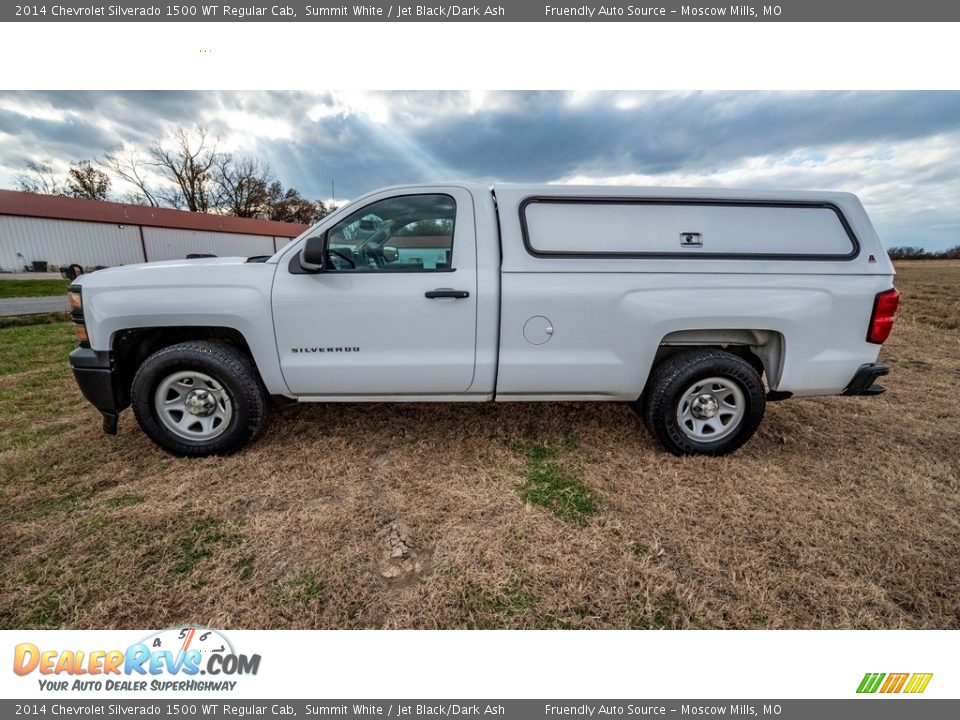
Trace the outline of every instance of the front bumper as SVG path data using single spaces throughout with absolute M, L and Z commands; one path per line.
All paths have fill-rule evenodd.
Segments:
M 842 394 L 846 396 L 872 396 L 881 394 L 887 391 L 885 387 L 875 383 L 876 379 L 886 375 L 891 371 L 887 365 L 880 363 L 867 363 L 860 367 Z
M 110 353 L 95 351 L 89 348 L 79 347 L 70 352 L 69 359 L 77 383 L 84 397 L 100 411 L 103 417 L 103 431 L 112 434 L 116 434 L 119 413 L 126 406 L 122 403 L 117 374 L 114 370 Z

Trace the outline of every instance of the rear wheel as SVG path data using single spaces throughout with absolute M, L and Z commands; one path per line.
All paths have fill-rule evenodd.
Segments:
M 164 348 L 147 358 L 134 377 L 131 391 L 133 410 L 142 429 L 155 443 L 175 455 L 195 457 L 235 452 L 259 435 L 265 426 L 267 411 L 267 398 L 251 360 L 234 347 L 216 342 L 191 341 Z
M 750 363 L 738 356 L 722 350 L 704 349 L 679 352 L 667 358 L 653 370 L 638 409 L 647 428 L 667 450 L 677 455 L 723 455 L 738 449 L 752 436 L 762 419 L 765 408 L 765 394 L 760 375 Z

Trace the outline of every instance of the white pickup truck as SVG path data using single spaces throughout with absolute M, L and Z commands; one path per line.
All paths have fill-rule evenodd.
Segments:
M 103 413 L 105 431 L 115 434 L 119 413 L 130 404 L 144 433 L 174 455 L 201 456 L 236 451 L 263 431 L 271 400 L 309 402 L 617 401 L 632 403 L 655 438 L 671 453 L 717 455 L 734 451 L 754 434 L 769 400 L 816 395 L 873 395 L 884 391 L 875 381 L 889 369 L 875 360 L 891 329 L 898 301 L 892 264 L 857 197 L 845 193 L 454 184 L 387 188 L 367 195 L 334 212 L 271 257 L 182 260 L 112 268 L 82 277 L 68 293 L 80 345 L 69 358 L 82 393 Z

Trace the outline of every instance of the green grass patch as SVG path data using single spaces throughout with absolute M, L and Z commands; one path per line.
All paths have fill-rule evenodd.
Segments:
M 92 496 L 92 491 L 83 489 L 72 489 L 64 493 L 53 497 L 32 501 L 27 508 L 13 511 L 10 518 L 15 521 L 22 521 L 33 520 L 61 513 L 71 513 Z
M 78 536 L 85 538 L 93 536 L 97 534 L 106 526 L 107 522 L 103 516 L 97 515 L 91 515 L 81 518 L 77 523 Z
M 632 607 L 628 608 L 628 615 L 630 619 L 630 625 L 632 629 L 678 629 L 681 617 L 681 604 L 678 598 L 671 592 L 667 592 L 650 599 L 649 603 L 639 600 L 631 603 Z
M 96 448 L 86 444 L 66 442 L 48 452 L 31 453 L 24 459 L 0 458 L 0 483 L 15 485 L 25 492 L 24 483 L 29 482 L 36 486 L 72 488 L 78 478 L 86 477 L 96 469 L 102 466 L 103 458 Z M 0 419 L 5 414 L 0 411 Z
M 68 354 L 75 346 L 71 324 L 66 321 L 49 324 L 16 326 L 0 328 L 0 452 L 18 448 L 41 446 L 71 430 L 72 426 L 62 420 L 65 411 L 79 406 L 83 401 L 75 385 L 68 385 L 70 373 Z M 61 457 L 47 458 L 47 465 L 57 464 Z M 0 467 L 0 477 L 8 474 Z
M 481 603 L 484 609 L 495 614 L 515 617 L 523 614 L 536 605 L 538 598 L 517 584 L 506 588 L 497 594 L 485 596 Z
M 509 625 L 517 619 L 535 611 L 538 603 L 537 597 L 517 581 L 509 585 L 492 590 L 479 588 L 473 585 L 468 586 L 464 598 L 465 604 L 471 618 L 469 627 L 479 629 L 502 628 Z M 542 625 L 542 619 L 537 619 L 538 626 Z
M 71 323 L 67 322 L 57 322 L 48 324 L 15 326 L 0 328 L 0 377 L 46 367 L 57 368 L 60 375 L 69 371 L 67 355 L 76 345 Z
M 134 494 L 122 494 L 108 498 L 105 502 L 106 506 L 112 508 L 127 507 L 145 502 L 146 498 L 144 495 Z
M 170 569 L 173 574 L 190 574 L 201 561 L 211 558 L 218 545 L 236 545 L 243 541 L 238 534 L 226 530 L 223 520 L 212 518 L 196 521 L 176 536 L 175 541 L 177 550 L 174 562 Z
M 0 452 L 15 448 L 30 447 L 41 445 L 44 441 L 62 434 L 69 430 L 71 426 L 63 425 L 58 426 L 44 427 L 32 429 L 18 430 L 6 435 L 0 436 Z M 0 417 L 3 417 L 2 410 L 0 408 Z
M 270 589 L 270 596 L 274 604 L 283 606 L 294 605 L 309 605 L 324 599 L 325 586 L 318 571 L 312 570 L 302 571 L 282 582 L 274 584 Z
M 0 328 L 20 326 L 29 326 L 67 322 L 71 320 L 69 311 L 51 313 L 23 315 L 5 316 L 0 316 Z
M 560 457 L 569 446 L 543 441 L 537 441 L 523 445 L 520 449 L 525 453 L 524 481 L 517 489 L 521 498 L 528 502 L 549 509 L 558 519 L 583 525 L 588 518 L 599 511 L 601 503 L 600 496 L 575 475 L 563 469 Z
M 247 580 L 253 575 L 254 567 L 254 562 L 253 558 L 249 556 L 245 556 L 235 563 L 234 567 L 240 580 Z
M 64 279 L 44 278 L 46 279 L 0 279 L 0 298 L 46 297 L 60 295 L 65 295 L 71 281 Z
M 30 627 L 37 627 L 47 629 L 58 628 L 66 622 L 66 618 L 63 612 L 63 596 L 59 591 L 51 590 L 44 593 L 31 603 L 25 619 L 25 626 Z

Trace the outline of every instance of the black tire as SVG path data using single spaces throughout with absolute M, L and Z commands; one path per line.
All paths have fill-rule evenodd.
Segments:
M 679 352 L 668 357 L 654 368 L 637 409 L 649 431 L 664 448 L 675 455 L 701 455 L 719 456 L 733 452 L 743 445 L 755 432 L 764 415 L 766 401 L 764 388 L 760 375 L 750 363 L 737 355 L 719 349 L 700 349 Z M 678 410 L 686 392 L 698 382 L 712 378 L 721 378 L 732 382 L 741 390 L 743 405 L 737 425 L 721 438 L 716 440 L 703 440 L 692 437 L 692 431 L 681 427 Z
M 164 348 L 149 356 L 136 372 L 131 389 L 132 408 L 143 432 L 160 447 L 177 456 L 199 457 L 234 453 L 258 437 L 265 427 L 268 413 L 268 399 L 252 360 L 244 353 L 230 345 L 206 341 L 189 341 Z M 183 371 L 195 371 L 203 373 L 216 381 L 229 398 L 232 415 L 219 435 L 209 440 L 191 440 L 182 437 L 169 430 L 159 416 L 154 397 L 161 383 L 172 375 Z

